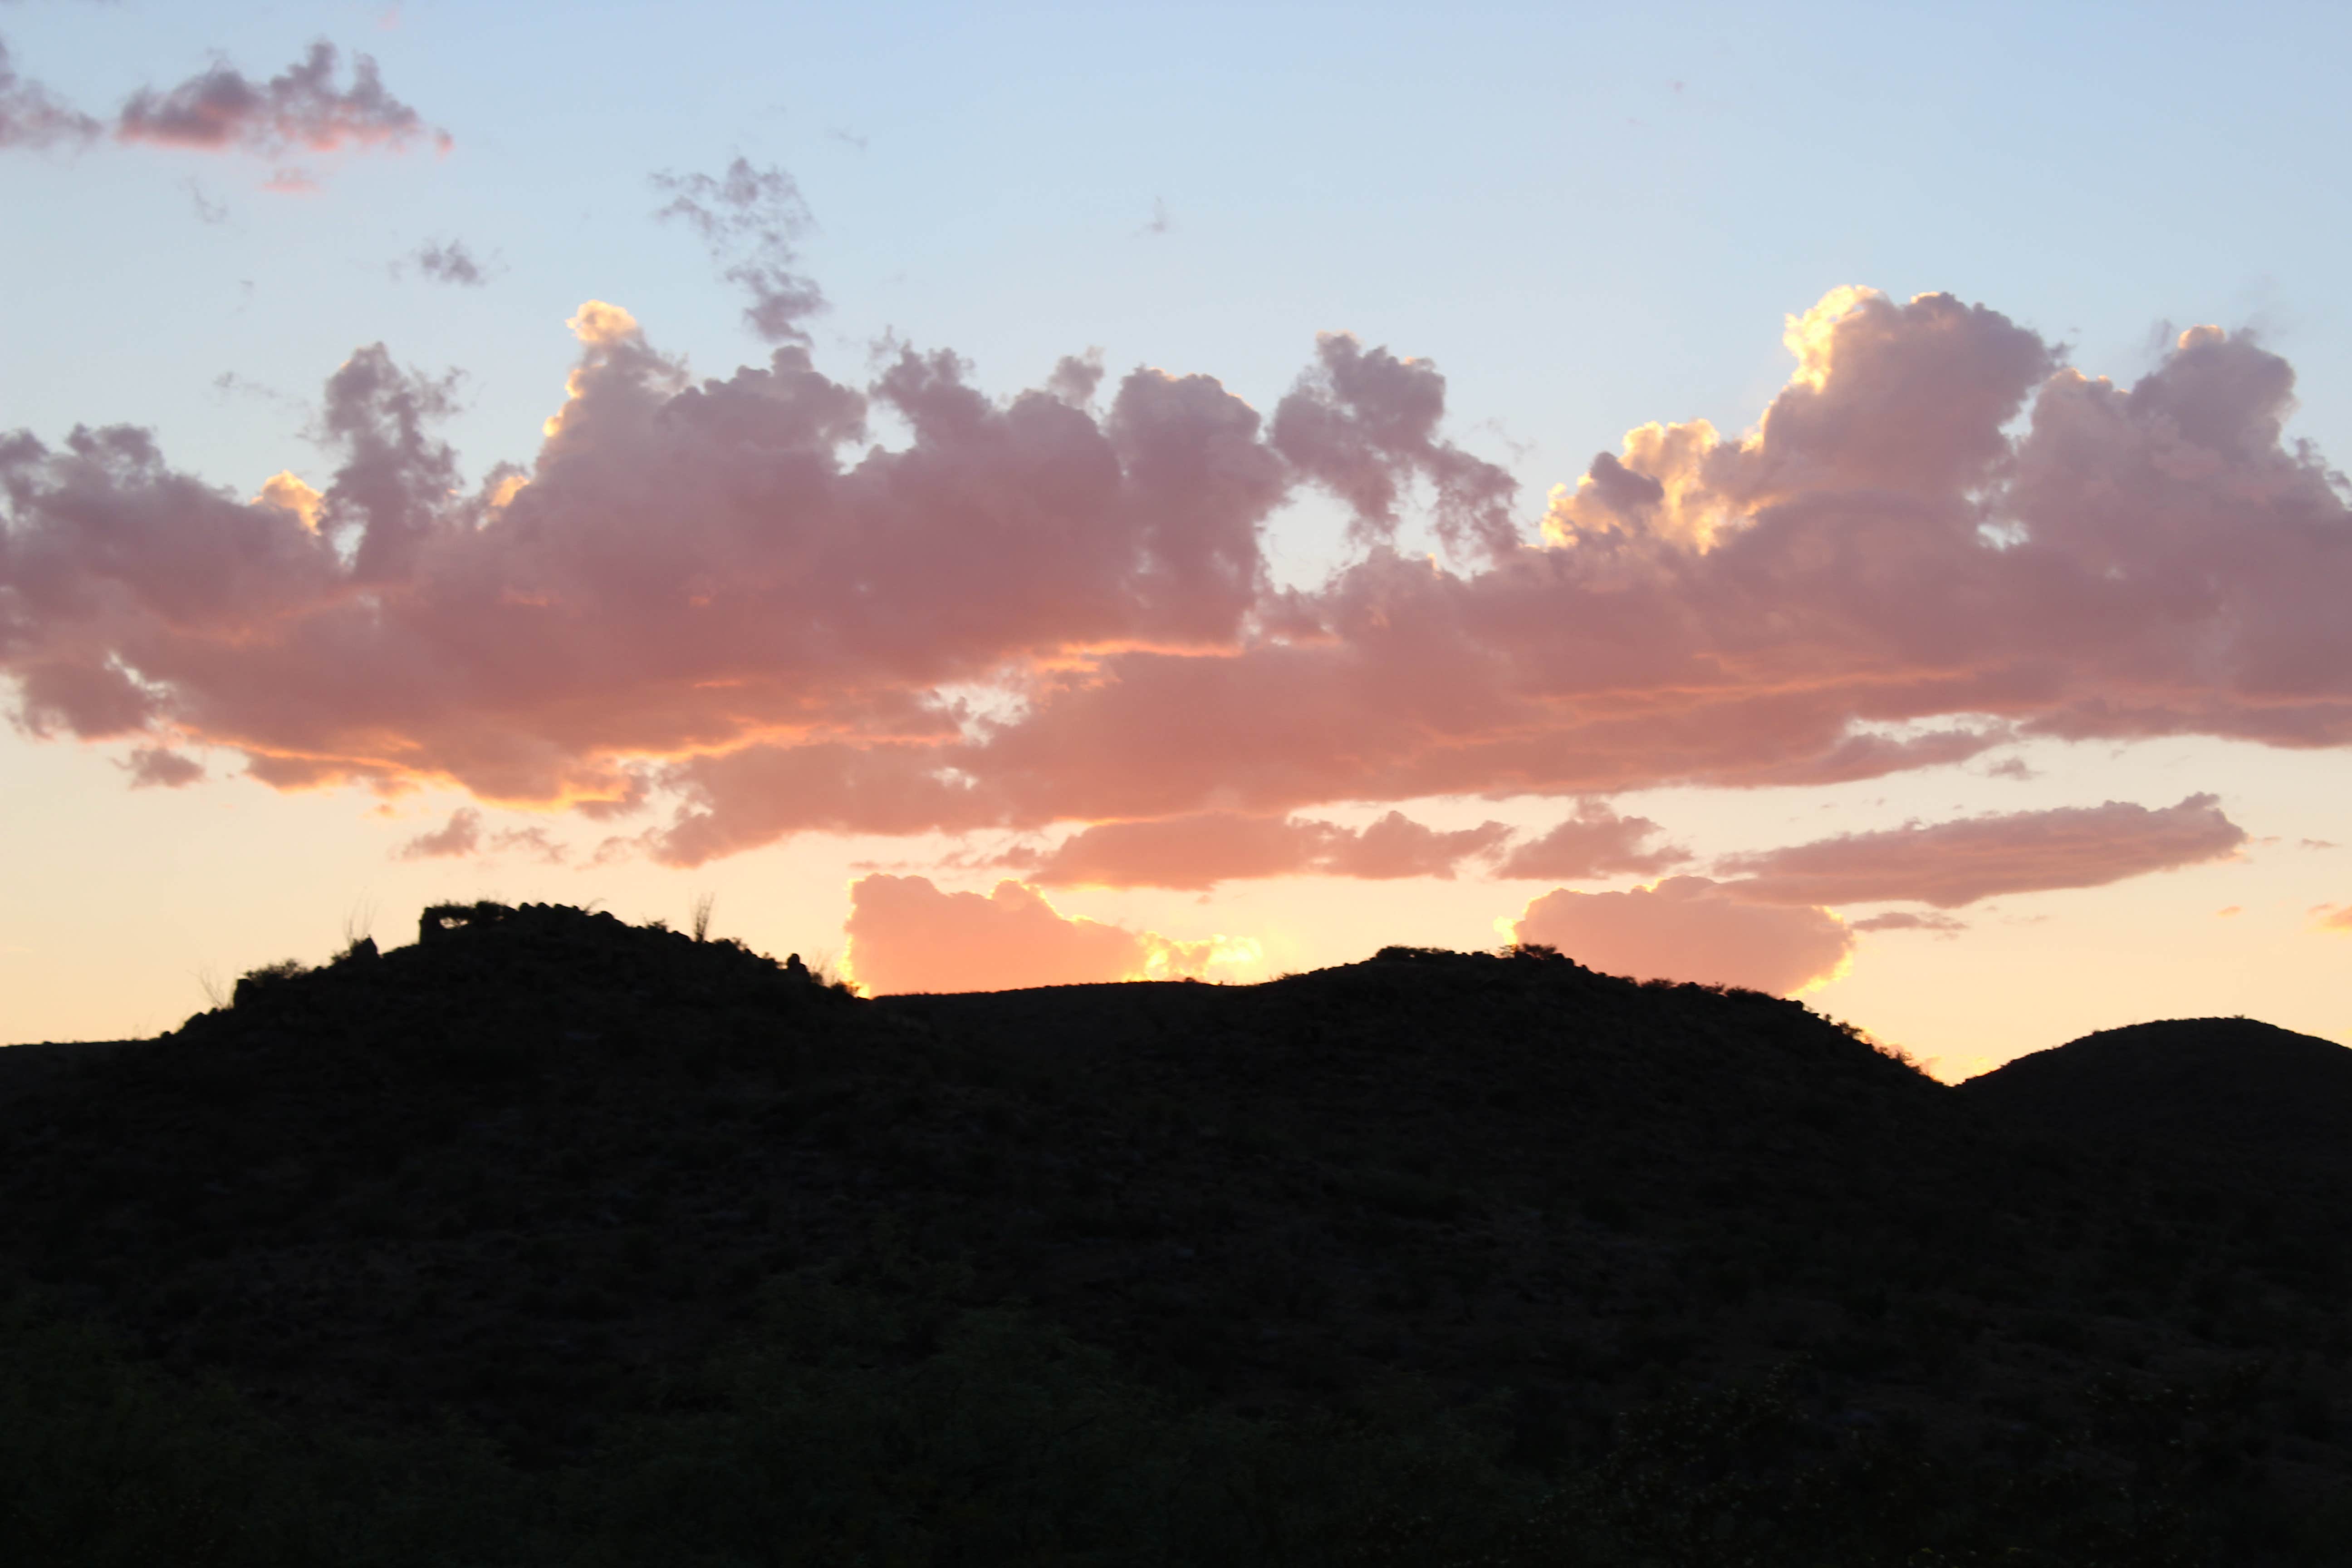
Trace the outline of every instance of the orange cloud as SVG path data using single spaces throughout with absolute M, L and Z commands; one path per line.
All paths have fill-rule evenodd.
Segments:
M 1037 889 L 1008 879 L 989 895 L 942 892 L 926 878 L 873 874 L 853 882 L 845 967 L 869 994 L 988 991 L 1201 974 L 1213 964 L 1255 958 L 1255 944 L 1221 938 L 1180 942 L 1146 931 L 1059 914 Z
M 1824 909 L 1757 904 L 1740 900 L 1723 885 L 1699 876 L 1668 878 L 1653 888 L 1597 893 L 1556 889 L 1531 901 L 1511 927 L 1517 942 L 1549 945 L 1591 968 L 1612 973 L 1739 985 L 1785 996 L 1841 973 L 1854 943 L 1850 927 Z

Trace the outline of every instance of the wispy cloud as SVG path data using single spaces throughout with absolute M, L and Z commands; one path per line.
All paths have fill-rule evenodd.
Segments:
M 797 242 L 814 225 L 793 177 L 778 167 L 758 168 L 739 155 L 722 174 L 658 173 L 653 179 L 657 190 L 670 198 L 656 216 L 686 223 L 700 236 L 727 279 L 743 288 L 750 296 L 745 316 L 759 336 L 772 342 L 806 342 L 804 320 L 825 308 L 821 289 L 798 269 Z
M 1905 900 L 1949 909 L 2002 894 L 2101 886 L 2132 877 L 2228 857 L 2246 842 L 2246 833 L 2221 811 L 2216 795 L 2198 795 L 2156 811 L 2129 803 L 1979 816 L 1938 824 L 1847 835 L 1782 848 L 1727 856 L 1715 862 L 1715 872 L 1741 879 L 1727 885 L 1756 901 L 1830 905 Z

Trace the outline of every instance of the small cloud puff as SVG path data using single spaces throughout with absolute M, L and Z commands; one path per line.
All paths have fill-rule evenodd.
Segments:
M 168 748 L 152 746 L 137 748 L 120 763 L 131 775 L 130 787 L 134 789 L 154 787 L 177 789 L 198 782 L 205 777 L 205 770 L 201 763 Z
M 491 279 L 488 268 L 470 252 L 461 240 L 428 241 L 404 258 L 429 280 L 461 288 L 482 288 Z M 395 274 L 401 264 L 395 264 Z
M 412 837 L 394 851 L 394 858 L 402 860 L 465 858 L 478 854 L 526 850 L 551 865 L 567 859 L 569 847 L 554 840 L 544 826 L 502 829 L 487 836 L 483 831 L 483 816 L 476 807 L 457 807 L 444 826 Z

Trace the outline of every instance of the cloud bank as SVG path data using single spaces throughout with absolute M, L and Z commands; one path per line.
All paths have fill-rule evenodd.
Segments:
M 813 831 L 894 834 L 1085 825 L 1052 877 L 1166 875 L 1160 844 L 1197 837 L 1232 865 L 1438 867 L 1463 849 L 1400 817 L 1374 847 L 1317 837 L 1313 808 L 1479 792 L 1587 798 L 1648 785 L 1831 783 L 1953 763 L 2023 735 L 2110 740 L 2199 733 L 2298 748 L 2352 743 L 2352 537 L 2339 481 L 2309 447 L 2283 442 L 2293 373 L 2252 340 L 2200 327 L 2128 389 L 2068 369 L 2042 339 L 1983 306 L 1841 289 L 1790 326 L 1798 370 L 1745 437 L 1697 424 L 1643 426 L 1523 528 L 1506 476 L 1444 436 L 1444 380 L 1433 364 L 1329 334 L 1268 416 L 1207 375 L 1065 363 L 1046 388 L 992 398 L 952 352 L 895 348 L 861 385 L 828 378 L 797 341 L 722 379 L 695 380 L 616 306 L 583 306 L 568 394 L 536 452 L 467 486 L 436 428 L 450 386 L 365 346 L 330 377 L 322 406 L 336 469 L 308 508 L 239 500 L 176 468 L 148 432 L 119 426 L 0 437 L 0 660 L 30 733 L 232 752 L 269 785 L 456 786 L 486 802 L 656 814 L 645 844 L 683 866 Z M 1751 888 L 1683 901 L 1981 897 L 2040 865 L 2101 878 L 2226 851 L 2234 826 L 2196 801 L 1990 829 L 1964 824 L 1752 860 Z M 1310 489 L 1339 497 L 1356 518 L 1357 551 L 1319 586 L 1274 586 L 1263 531 L 1286 500 Z M 1583 812 L 1505 863 L 1552 877 L 1656 871 L 1681 854 Z M 777 187 L 730 173 L 671 186 L 682 217 L 750 257 L 789 230 Z M 2124 848 L 2068 847 L 2067 822 L 2118 836 Z M 1404 546 L 1416 517 L 1441 536 L 1436 559 Z M 872 443 L 881 411 L 908 432 L 896 448 Z

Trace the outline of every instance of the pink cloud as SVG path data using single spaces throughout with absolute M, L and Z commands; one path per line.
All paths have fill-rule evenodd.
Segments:
M 1270 422 L 1208 375 L 1066 374 L 1010 399 L 986 395 L 953 353 L 898 351 L 861 387 L 830 380 L 796 343 L 723 379 L 695 381 L 614 306 L 583 307 L 570 392 L 538 451 L 467 490 L 436 428 L 450 386 L 363 347 L 329 381 L 321 427 L 338 450 L 315 521 L 200 484 L 133 428 L 0 437 L 0 667 L 17 685 L 20 720 L 39 733 L 170 737 L 240 751 L 264 783 L 457 786 L 488 802 L 662 809 L 646 847 L 685 865 L 806 832 L 927 833 L 1228 816 L 1285 822 L 1320 806 L 1477 793 L 1598 796 L 1643 786 L 1827 783 L 1953 764 L 2023 737 L 2210 734 L 2299 747 L 2352 745 L 2352 526 L 2319 457 L 2280 436 L 2294 382 L 2286 363 L 2245 339 L 2199 329 L 2128 390 L 2060 367 L 2043 341 L 1983 307 L 1841 291 L 1791 329 L 1800 369 L 1745 437 L 1695 425 L 1645 426 L 1550 502 L 1541 542 L 1500 533 L 1508 482 L 1444 435 L 1444 382 L 1428 363 L 1331 337 Z M 1306 485 L 1338 494 L 1360 517 L 1360 552 L 1315 587 L 1274 588 L 1261 537 L 1276 509 Z M 1588 823 L 1540 854 L 1664 856 Z M 1389 542 L 1418 507 L 1454 542 L 1434 562 Z M 909 432 L 896 450 L 870 443 L 877 407 Z M 1384 837 L 1412 865 L 1410 823 Z
M 340 58 L 334 46 L 321 39 L 300 61 L 266 81 L 255 81 L 224 62 L 168 89 L 141 89 L 124 104 L 114 131 L 121 141 L 217 152 L 233 148 L 272 157 L 292 150 L 322 154 L 350 148 L 398 150 L 422 139 L 446 151 L 452 142 L 447 132 L 427 126 L 415 110 L 384 89 L 373 58 L 356 55 L 349 87 L 339 85 Z
M 1906 900 L 1949 909 L 2000 894 L 2101 886 L 2137 875 L 2228 857 L 2247 840 L 2244 831 L 2223 816 L 2213 795 L 2197 795 L 2158 811 L 2126 803 L 2000 815 L 1839 837 L 1779 849 L 1726 857 L 1714 868 L 1742 879 L 1727 884 L 1738 896 L 1763 902 L 1833 905 Z
M 14 70 L 5 43 L 0 41 L 0 148 L 40 148 L 87 143 L 101 132 L 100 122 L 54 98 L 40 83 L 22 78 Z
M 1517 942 L 1549 945 L 1591 968 L 1612 973 L 1739 985 L 1780 994 L 1790 994 L 1840 973 L 1853 944 L 1851 928 L 1824 909 L 1757 904 L 1738 899 L 1725 886 L 1700 876 L 1669 878 L 1652 888 L 1590 894 L 1558 889 L 1529 902 L 1512 928 Z
M 2352 902 L 2342 906 L 2320 906 L 2314 924 L 2321 931 L 2352 932 Z
M 1496 868 L 1498 877 L 1560 880 L 1589 879 L 1626 873 L 1650 875 L 1691 858 L 1687 850 L 1671 844 L 1644 847 L 1645 844 L 1663 831 L 1656 823 L 1643 817 L 1621 817 L 1601 802 L 1581 801 L 1575 813 L 1545 834 L 1516 848 Z
M 1000 881 L 991 895 L 943 892 L 925 878 L 873 874 L 852 883 L 845 968 L 868 994 L 984 991 L 1196 975 L 1236 948 L 1217 939 L 1179 942 L 1145 931 L 1059 914 L 1038 889 L 1013 880 Z
M 443 826 L 408 839 L 394 853 L 394 858 L 404 860 L 468 857 L 478 852 L 481 846 L 482 813 L 471 806 L 457 808 Z
M 481 811 L 470 806 L 456 808 L 444 826 L 412 837 L 394 852 L 394 858 L 404 860 L 471 857 L 475 855 L 526 851 L 546 863 L 556 864 L 568 859 L 569 847 L 560 843 L 542 826 L 502 829 L 485 835 Z
M 1509 833 L 1506 826 L 1492 822 L 1469 829 L 1441 833 L 1393 811 L 1360 830 L 1318 820 L 1215 813 L 1087 826 L 1047 852 L 1024 859 L 1033 879 L 1042 884 L 1205 889 L 1223 880 L 1307 874 L 1381 879 L 1423 876 L 1451 878 L 1463 858 L 1492 849 Z

